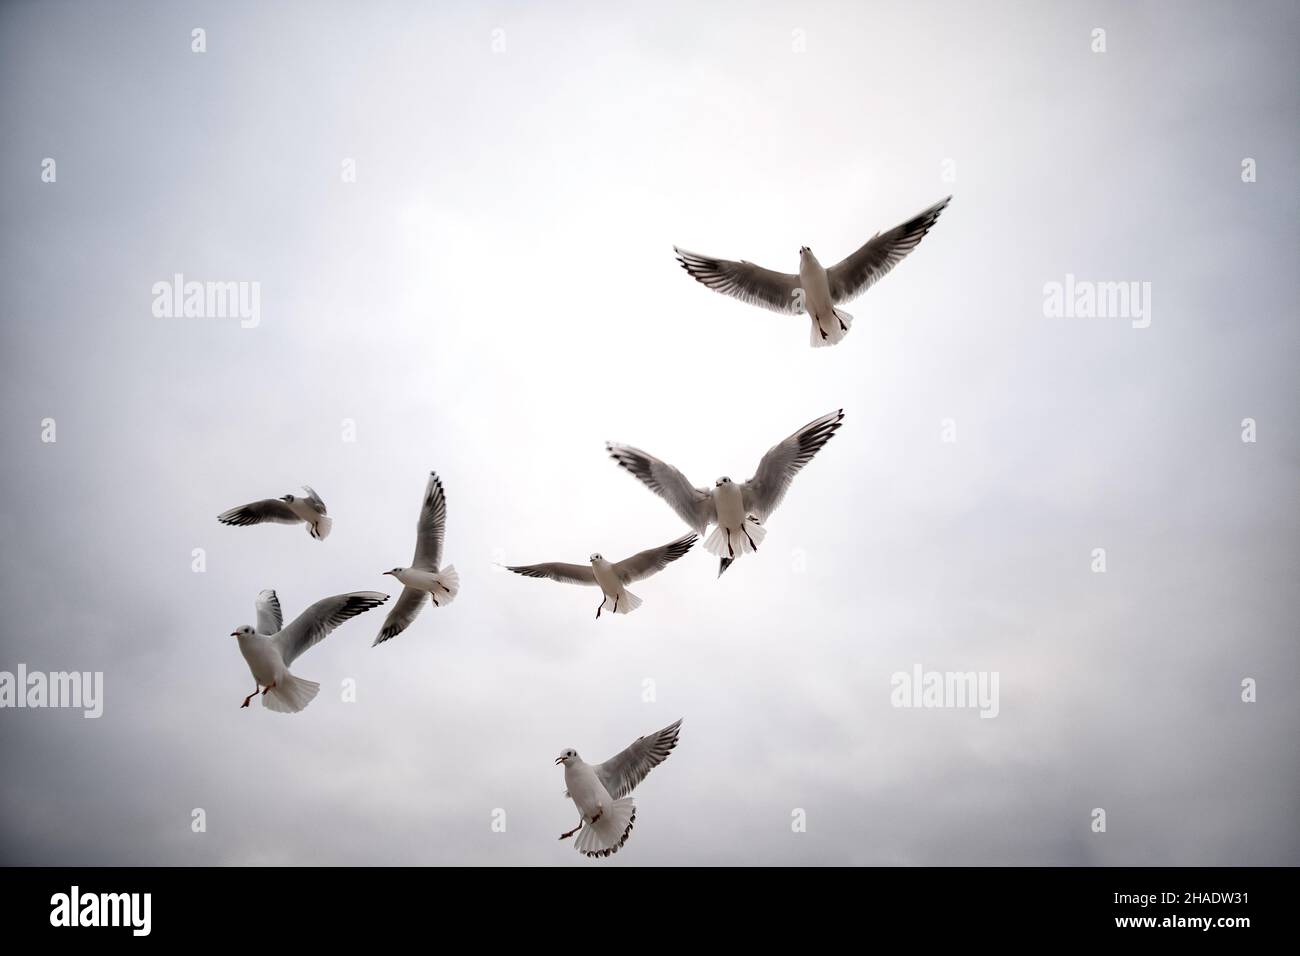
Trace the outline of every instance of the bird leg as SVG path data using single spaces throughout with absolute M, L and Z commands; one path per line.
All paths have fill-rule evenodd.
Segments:
M 818 330 L 823 340 L 828 340 L 828 335 L 821 325 L 818 319 L 817 324 Z
M 836 316 L 837 320 L 839 323 L 841 330 L 847 332 L 848 328 L 841 318 L 837 315 Z
M 255 685 L 255 690 L 246 697 L 241 705 L 241 709 L 249 707 L 251 699 L 259 693 L 260 687 Z
M 262 696 L 265 696 L 268 691 L 277 687 L 276 682 L 273 682 L 265 688 L 262 692 Z
M 752 538 L 749 534 L 748 530 L 742 526 L 742 529 L 752 549 L 756 554 L 757 548 Z
M 619 595 L 615 595 L 614 604 L 612 609 L 612 613 L 617 613 L 619 597 Z
M 580 818 L 579 824 L 574 828 L 560 835 L 559 839 L 562 840 L 569 838 L 582 829 L 584 823 L 583 819 Z
M 603 806 L 598 803 L 597 806 L 597 811 L 593 817 L 591 818 L 590 822 L 593 826 L 603 815 Z
M 727 533 L 727 542 L 729 557 L 734 558 L 735 554 L 731 542 L 731 536 L 732 532 L 730 528 L 726 529 Z
M 601 612 L 603 608 L 604 600 L 602 596 L 602 602 L 598 607 L 595 616 L 597 620 L 601 616 Z

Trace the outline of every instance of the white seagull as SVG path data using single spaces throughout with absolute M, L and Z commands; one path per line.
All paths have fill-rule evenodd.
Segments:
M 951 200 L 950 196 L 907 221 L 884 233 L 878 233 L 858 250 L 828 270 L 822 266 L 808 246 L 800 247 L 799 274 L 786 274 L 763 268 L 747 261 L 731 261 L 698 254 L 674 247 L 679 263 L 693 278 L 713 290 L 776 312 L 795 315 L 808 313 L 811 320 L 810 342 L 813 347 L 836 345 L 845 337 L 854 317 L 837 307 L 858 297 L 894 267 L 916 247 Z
M 429 596 L 435 607 L 445 606 L 453 601 L 459 590 L 459 578 L 453 564 L 440 569 L 446 519 L 446 501 L 442 485 L 436 473 L 430 472 L 416 529 L 417 540 L 411 566 L 407 568 L 398 567 L 382 573 L 394 576 L 404 587 L 372 645 L 376 646 L 398 635 L 411 624 Z
M 546 578 L 563 583 L 600 586 L 605 600 L 598 606 L 595 617 L 599 618 L 603 609 L 616 614 L 627 614 L 642 604 L 642 599 L 626 590 L 626 585 L 648 578 L 688 552 L 699 538 L 692 532 L 665 545 L 640 552 L 622 561 L 611 563 L 598 553 L 590 555 L 590 566 L 557 562 L 544 563 L 526 566 L 510 566 L 506 569 L 528 577 Z
M 282 614 L 275 590 L 263 590 L 256 599 L 257 629 L 244 625 L 232 632 L 256 682 L 255 690 L 243 700 L 241 707 L 248 707 L 251 700 L 261 690 L 264 707 L 282 713 L 296 713 L 305 708 L 319 692 L 320 684 L 290 674 L 289 665 L 305 651 L 323 639 L 343 622 L 388 600 L 388 594 L 369 591 L 355 592 L 328 597 L 313 604 L 287 627 L 282 627 Z
M 278 499 L 265 499 L 227 510 L 218 516 L 218 521 L 226 525 L 243 526 L 269 522 L 292 524 L 305 522 L 312 537 L 321 541 L 327 537 L 332 527 L 332 519 L 328 516 L 324 502 L 310 486 L 303 486 L 308 496 L 304 497 L 287 494 Z
M 718 525 L 705 542 L 705 549 L 720 556 L 719 577 L 738 556 L 756 550 L 766 533 L 763 523 L 781 502 L 793 478 L 829 440 L 840 426 L 845 413 L 841 409 L 814 420 L 770 449 L 762 458 L 754 475 L 749 481 L 739 484 L 725 476 L 717 479 L 712 490 L 693 486 L 678 469 L 634 447 L 610 443 L 605 446 L 611 457 L 669 503 L 675 512 L 697 533 L 703 535 L 711 522 Z
M 564 765 L 566 796 L 573 800 L 580 813 L 579 825 L 558 838 L 564 840 L 579 832 L 574 848 L 590 857 L 607 857 L 618 851 L 628 839 L 636 816 L 634 801 L 628 796 L 653 768 L 665 760 L 677 744 L 681 723 L 681 719 L 650 736 L 638 738 L 631 746 L 602 764 L 592 765 L 585 763 L 574 749 L 565 749 L 555 762 Z

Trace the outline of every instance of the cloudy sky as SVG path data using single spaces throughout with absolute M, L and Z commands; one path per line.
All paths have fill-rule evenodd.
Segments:
M 639 788 L 636 832 L 611 864 L 1291 864 L 1300 863 L 1296 580 L 1300 571 L 1297 91 L 1293 54 L 1300 18 L 1293 4 L 964 4 L 655 3 L 636 13 L 598 4 L 279 3 L 7 4 L 0 8 L 0 443 L 0 669 L 103 671 L 105 711 L 0 710 L 0 862 L 12 864 L 585 864 L 557 835 L 575 822 L 554 757 L 569 745 L 596 761 L 683 715 L 681 746 Z M 637 589 L 645 604 L 632 616 L 594 620 L 595 593 L 503 573 L 494 564 L 631 554 L 686 530 L 671 510 L 605 457 L 604 440 L 629 442 L 669 459 L 698 483 L 749 475 L 763 450 L 812 418 L 843 406 L 845 426 L 795 482 L 760 551 L 715 580 L 716 560 L 698 549 Z M 276 588 L 288 617 L 329 593 L 394 587 L 380 572 L 407 562 L 428 470 L 442 475 L 450 504 L 446 554 L 463 576 L 460 599 L 372 650 L 382 611 L 350 621 L 294 667 L 323 691 L 299 716 L 237 708 L 251 681 L 232 637 L 262 588 Z M 793 271 L 805 243 L 828 263 L 951 192 L 954 201 L 916 252 L 858 302 L 853 331 L 838 348 L 810 350 L 806 323 L 712 295 L 677 268 L 672 244 Z M 1000 714 L 891 706 L 891 674 L 915 668 L 998 673 Z M 155 317 L 152 286 L 174 276 L 260 284 L 260 319 Z M 1044 285 L 1076 279 L 1150 283 L 1149 320 L 1045 317 Z M 336 523 L 323 545 L 295 527 L 221 527 L 220 510 L 309 483 L 321 492 Z

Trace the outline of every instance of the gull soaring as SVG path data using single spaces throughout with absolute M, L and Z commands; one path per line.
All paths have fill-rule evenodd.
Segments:
M 332 527 L 332 519 L 328 516 L 324 502 L 310 486 L 303 486 L 308 496 L 304 497 L 287 494 L 278 499 L 264 499 L 227 510 L 217 517 L 221 523 L 234 526 L 245 526 L 268 522 L 292 524 L 306 522 L 309 534 L 318 541 L 327 537 Z
M 411 624 L 429 597 L 436 608 L 453 602 L 459 590 L 459 577 L 453 565 L 440 568 L 446 519 L 446 501 L 442 485 L 436 473 L 430 472 L 416 529 L 417 540 L 411 566 L 407 568 L 398 567 L 382 573 L 394 576 L 404 587 L 372 645 L 376 646 L 401 633 Z
M 564 795 L 572 800 L 580 813 L 578 826 L 558 838 L 564 840 L 578 833 L 574 848 L 589 857 L 607 857 L 618 851 L 628 839 L 636 817 L 634 801 L 628 796 L 653 768 L 665 760 L 676 745 L 682 720 L 678 721 L 651 735 L 639 738 L 625 750 L 601 764 L 586 764 L 574 749 L 565 749 L 556 760 L 556 764 L 563 764 L 566 790 Z
M 693 486 L 678 469 L 634 447 L 610 443 L 605 446 L 612 458 L 665 500 L 696 533 L 703 535 L 711 522 L 718 525 L 705 542 L 705 549 L 720 557 L 719 577 L 738 556 L 757 550 L 766 533 L 763 523 L 782 500 L 793 478 L 829 440 L 840 426 L 845 413 L 841 409 L 814 420 L 770 449 L 762 458 L 754 475 L 749 481 L 739 484 L 725 476 L 717 479 L 712 490 Z
M 829 270 L 823 267 L 809 247 L 800 247 L 799 274 L 786 274 L 763 268 L 747 261 L 731 261 L 698 254 L 674 247 L 679 263 L 696 280 L 715 291 L 780 313 L 809 315 L 811 321 L 810 342 L 813 347 L 836 345 L 848 334 L 854 316 L 836 307 L 858 297 L 886 274 L 916 247 L 951 200 L 950 196 L 907 221 L 884 233 L 878 233 L 855 252 Z
M 605 598 L 595 611 L 597 620 L 604 609 L 616 614 L 627 614 L 642 604 L 642 599 L 626 590 L 626 585 L 648 578 L 688 552 L 699 538 L 693 532 L 660 547 L 640 552 L 622 561 L 611 563 L 598 553 L 590 555 L 590 566 L 557 562 L 544 563 L 526 566 L 508 566 L 508 570 L 529 577 L 546 578 L 563 583 L 599 586 Z
M 240 707 L 248 707 L 251 699 L 261 691 L 263 704 L 267 709 L 282 713 L 296 713 L 305 708 L 317 695 L 320 684 L 292 675 L 288 666 L 304 652 L 322 640 L 343 622 L 388 600 L 388 594 L 369 591 L 347 593 L 323 599 L 310 606 L 287 627 L 282 627 L 282 614 L 276 593 L 273 589 L 259 592 L 256 604 L 257 628 L 245 625 L 232 632 L 256 682 L 255 690 L 244 699 Z

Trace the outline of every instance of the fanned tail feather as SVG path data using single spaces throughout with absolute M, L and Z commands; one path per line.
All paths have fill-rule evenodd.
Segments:
M 279 713 L 296 713 L 304 709 L 315 697 L 319 692 L 320 684 L 288 674 L 262 695 L 263 706 L 270 710 Z
M 616 614 L 627 614 L 639 607 L 643 600 L 631 592 L 626 590 L 618 597 Z M 602 611 L 615 612 L 615 599 L 607 596 L 602 605 Z
M 594 824 L 588 822 L 578 833 L 575 842 L 575 849 L 592 858 L 607 857 L 617 852 L 628 839 L 634 824 L 636 813 L 633 798 L 627 797 L 614 801 L 610 807 L 604 809 L 600 817 Z
M 854 316 L 845 311 L 835 308 L 833 318 L 824 325 L 814 318 L 811 319 L 810 344 L 814 347 L 824 347 L 836 345 L 845 338 L 852 324 Z
M 454 600 L 460 590 L 460 579 L 454 565 L 446 565 L 435 577 L 435 589 L 431 592 L 434 603 L 439 606 L 446 606 Z
M 705 542 L 704 546 L 707 551 L 720 557 L 734 559 L 748 553 L 755 552 L 765 537 L 766 529 L 752 516 L 748 516 L 742 529 L 736 529 L 729 532 L 720 526 L 716 527 Z

